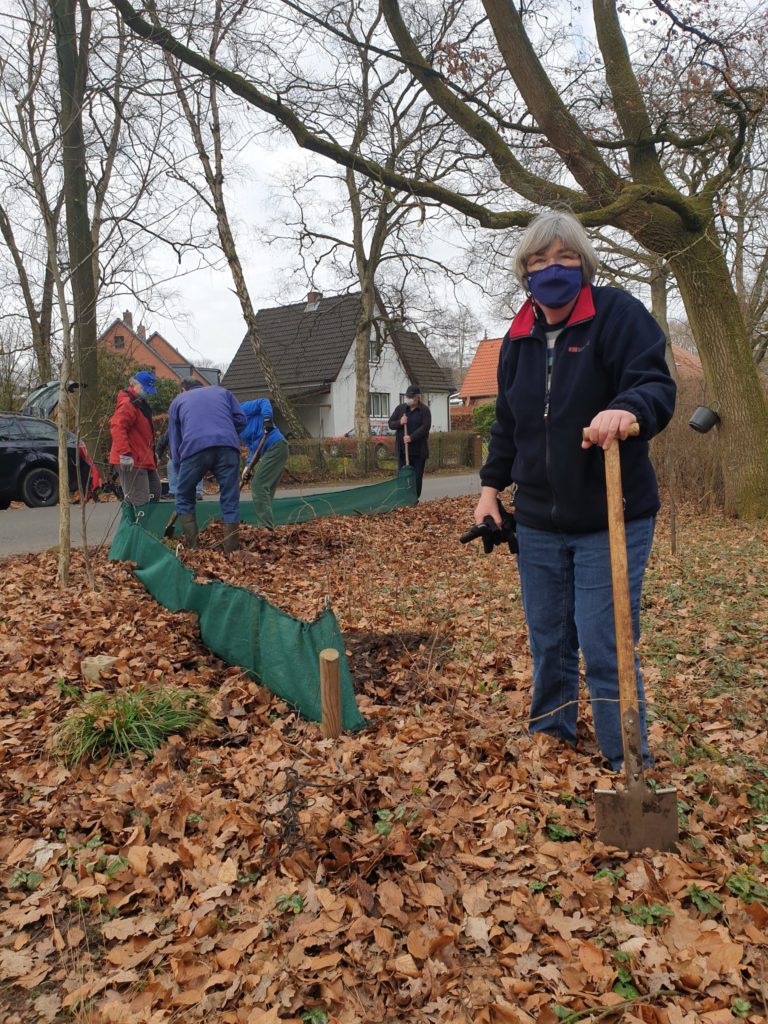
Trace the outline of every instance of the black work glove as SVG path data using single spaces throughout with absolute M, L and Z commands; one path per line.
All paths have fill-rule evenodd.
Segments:
M 503 505 L 497 498 L 498 507 L 502 523 L 501 528 L 497 525 L 491 516 L 485 516 L 483 524 L 474 526 L 460 536 L 460 543 L 465 544 L 478 538 L 482 539 L 485 554 L 491 553 L 494 547 L 507 542 L 511 554 L 518 553 L 515 517 Z

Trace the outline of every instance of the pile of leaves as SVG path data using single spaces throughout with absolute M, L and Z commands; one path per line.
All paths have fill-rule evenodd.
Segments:
M 658 760 L 651 777 L 677 787 L 681 837 L 678 853 L 628 856 L 594 841 L 594 786 L 611 782 L 595 746 L 587 704 L 577 751 L 526 731 L 530 670 L 515 561 L 503 548 L 489 556 L 456 542 L 472 516 L 470 498 L 440 501 L 375 517 L 325 519 L 268 533 L 242 527 L 243 552 L 228 561 L 218 553 L 216 524 L 201 534 L 202 549 L 182 555 L 198 576 L 250 586 L 297 617 L 311 619 L 329 602 L 339 620 L 367 729 L 331 742 L 239 669 L 216 660 L 200 643 L 194 615 L 168 612 L 151 599 L 127 566 L 96 557 L 97 591 L 89 590 L 76 555 L 71 588 L 55 589 L 55 554 L 16 557 L 4 564 L 0 728 L 3 829 L 0 841 L 0 1022 L 78 1021 L 141 1024 L 208 1019 L 223 1024 L 349 1024 L 404 1021 L 473 1024 L 613 1020 L 692 1024 L 768 1018 L 768 787 L 765 614 L 768 591 L 768 535 L 744 524 L 682 515 L 678 554 L 672 557 L 665 523 L 660 524 L 644 597 L 643 663 L 653 702 L 649 735 Z M 67 766 L 54 756 L 56 728 L 91 695 L 165 686 L 197 692 L 209 715 L 200 726 L 146 753 Z M 82 661 L 96 654 L 116 659 L 95 681 L 82 675 Z

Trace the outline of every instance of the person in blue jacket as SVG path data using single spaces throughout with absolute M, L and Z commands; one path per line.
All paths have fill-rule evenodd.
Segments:
M 197 543 L 197 529 L 195 511 L 195 487 L 208 471 L 213 472 L 220 486 L 219 498 L 222 519 L 224 523 L 224 553 L 230 553 L 239 547 L 240 440 L 238 435 L 246 423 L 246 417 L 238 401 L 230 391 L 218 386 L 205 386 L 195 378 L 189 377 L 180 381 L 181 392 L 171 403 L 168 414 L 168 424 L 170 456 L 177 470 L 175 509 L 182 527 L 185 546 L 194 548 Z
M 257 456 L 251 480 L 251 487 L 255 516 L 255 525 L 274 528 L 272 503 L 279 480 L 288 458 L 289 451 L 286 439 L 274 422 L 271 402 L 266 398 L 243 402 L 242 408 L 248 420 L 241 434 L 241 441 L 249 446 L 248 461 Z
M 596 735 L 602 753 L 614 771 L 623 764 L 618 697 L 618 677 L 602 450 L 622 439 L 621 464 L 634 639 L 637 645 L 642 583 L 654 532 L 659 496 L 647 442 L 667 425 L 674 411 L 676 388 L 665 361 L 665 334 L 641 302 L 621 289 L 592 285 L 599 262 L 583 227 L 571 213 L 550 210 L 537 216 L 523 234 L 515 258 L 515 275 L 528 296 L 502 341 L 498 367 L 498 394 L 487 459 L 481 470 L 481 495 L 474 514 L 477 525 L 490 515 L 501 528 L 497 494 L 512 485 L 519 551 L 518 564 L 533 667 L 530 731 L 547 733 L 575 746 L 577 734 L 580 649 L 584 658 Z M 636 657 L 644 758 L 651 763 L 647 745 L 643 683 Z M 639 437 L 625 440 L 634 423 L 639 424 Z M 582 428 L 589 427 L 589 440 L 582 441 Z

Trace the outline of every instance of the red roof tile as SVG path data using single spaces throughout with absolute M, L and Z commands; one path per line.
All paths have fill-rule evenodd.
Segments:
M 485 339 L 480 341 L 458 396 L 465 399 L 494 398 L 497 392 L 497 368 L 502 338 L 496 339 Z

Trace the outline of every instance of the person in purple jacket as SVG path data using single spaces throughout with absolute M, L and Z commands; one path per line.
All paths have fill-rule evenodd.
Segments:
M 224 528 L 224 552 L 229 553 L 239 548 L 240 492 L 240 446 L 239 433 L 246 424 L 246 417 L 238 401 L 230 391 L 218 386 L 205 386 L 195 378 L 189 377 L 181 381 L 181 392 L 171 403 L 168 414 L 168 431 L 170 455 L 177 469 L 175 508 L 183 533 L 186 547 L 195 547 L 197 543 L 197 528 L 195 512 L 195 488 L 207 471 L 212 471 L 220 486 L 219 499 Z
M 577 733 L 580 649 L 584 659 L 597 741 L 611 769 L 618 771 L 623 763 L 603 452 L 617 438 L 622 439 L 621 463 L 633 627 L 637 645 L 642 584 L 660 500 L 647 442 L 667 425 L 674 411 L 676 388 L 665 361 L 665 338 L 662 329 L 640 301 L 621 289 L 592 285 L 599 262 L 583 226 L 570 212 L 550 211 L 537 216 L 523 234 L 515 258 L 515 273 L 527 296 L 503 340 L 499 356 L 496 418 L 492 427 L 487 460 L 481 470 L 481 495 L 474 514 L 478 526 L 488 515 L 501 527 L 497 495 L 510 485 L 513 489 L 522 598 L 533 662 L 533 684 L 530 731 L 547 733 L 575 746 Z M 645 725 L 645 700 L 639 664 L 636 657 L 637 688 L 641 711 L 644 756 L 650 764 Z M 626 440 L 630 426 L 639 424 L 639 437 Z M 584 427 L 589 427 L 589 441 L 581 440 Z

